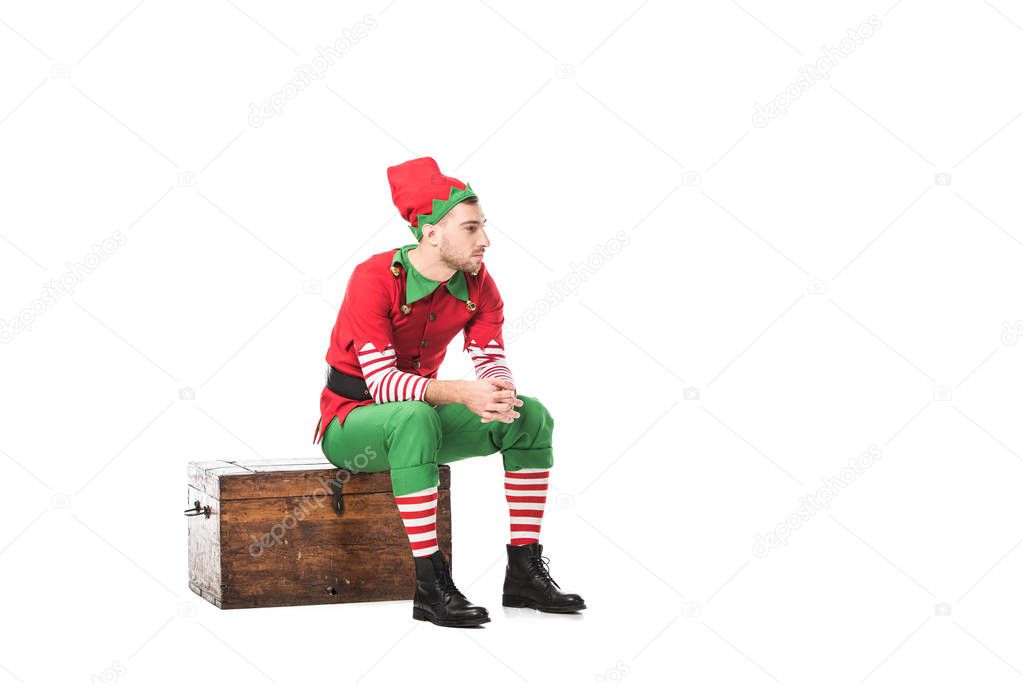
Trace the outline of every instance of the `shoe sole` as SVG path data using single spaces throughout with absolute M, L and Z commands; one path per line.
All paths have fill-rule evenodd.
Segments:
M 459 620 L 444 620 L 438 619 L 427 612 L 419 608 L 413 608 L 413 619 L 423 621 L 428 621 L 438 626 L 451 627 L 468 627 L 481 625 L 491 621 L 489 616 Z
M 502 605 L 506 607 L 531 608 L 543 612 L 565 614 L 574 613 L 587 608 L 585 604 L 577 606 L 555 607 L 545 606 L 530 600 L 512 596 L 504 596 L 502 600 Z

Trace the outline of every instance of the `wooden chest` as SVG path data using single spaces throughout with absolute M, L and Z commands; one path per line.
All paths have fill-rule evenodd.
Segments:
M 411 599 L 415 592 L 415 567 L 407 537 L 391 491 L 390 473 L 350 473 L 319 459 L 283 460 L 190 462 L 188 466 L 188 543 L 189 585 L 191 590 L 221 609 Z M 441 465 L 437 517 L 438 542 L 443 554 L 451 561 L 450 471 L 447 465 Z

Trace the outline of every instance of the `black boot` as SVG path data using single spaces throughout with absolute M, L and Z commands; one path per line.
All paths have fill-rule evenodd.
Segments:
M 587 608 L 580 595 L 562 592 L 559 585 L 550 576 L 547 566 L 549 560 L 541 554 L 543 546 L 537 543 L 515 546 L 507 544 L 508 559 L 502 604 L 507 607 L 530 607 L 544 612 L 571 613 Z
M 429 621 L 437 625 L 459 627 L 479 625 L 491 621 L 485 608 L 471 604 L 465 596 L 455 587 L 445 558 L 441 551 L 437 549 L 432 555 L 424 557 L 415 557 L 416 577 L 416 592 L 414 597 L 413 618 L 417 620 Z

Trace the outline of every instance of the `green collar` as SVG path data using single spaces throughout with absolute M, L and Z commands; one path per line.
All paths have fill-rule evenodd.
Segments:
M 418 272 L 412 265 L 408 257 L 408 251 L 419 246 L 414 243 L 397 248 L 391 264 L 401 264 L 407 273 L 406 284 L 406 304 L 410 304 L 433 293 L 441 283 L 427 278 Z M 451 295 L 463 301 L 469 301 L 467 282 L 463 271 L 457 269 L 447 282 L 447 289 Z

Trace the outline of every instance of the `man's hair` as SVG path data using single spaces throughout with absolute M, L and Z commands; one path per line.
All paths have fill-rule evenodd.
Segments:
M 460 204 L 472 204 L 477 205 L 479 201 L 477 196 L 471 196 L 457 203 Z M 449 211 L 438 223 L 433 225 L 437 226 L 451 215 Z M 419 242 L 421 242 L 425 233 L 420 237 Z

